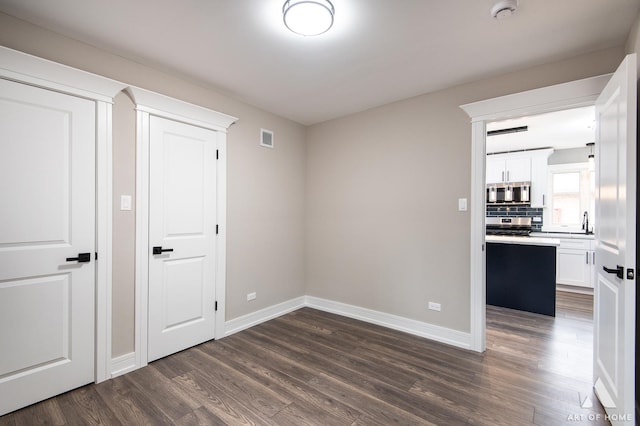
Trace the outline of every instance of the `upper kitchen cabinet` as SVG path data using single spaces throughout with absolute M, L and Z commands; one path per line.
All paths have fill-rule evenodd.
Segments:
M 531 155 L 531 207 L 538 208 L 543 208 L 547 206 L 549 199 L 549 195 L 547 194 L 548 186 L 548 160 L 554 149 L 540 149 L 538 150 L 530 151 Z
M 531 181 L 531 174 L 532 170 L 531 163 L 531 155 L 519 153 L 517 154 L 495 154 L 487 156 L 486 167 L 486 183 L 491 184 L 511 182 L 526 182 Z

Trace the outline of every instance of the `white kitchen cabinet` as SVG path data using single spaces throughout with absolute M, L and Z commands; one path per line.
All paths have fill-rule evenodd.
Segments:
M 594 264 L 595 256 L 593 248 L 593 240 L 575 239 L 560 239 L 560 245 L 556 251 L 556 283 L 561 284 L 582 287 L 593 288 L 593 283 L 595 268 Z
M 503 183 L 505 175 L 505 158 L 493 158 L 496 156 L 488 156 L 486 163 L 486 183 L 488 184 Z
M 517 154 L 496 154 L 487 156 L 486 167 L 486 178 L 487 184 L 491 184 L 509 182 L 523 182 L 531 180 L 531 156 L 528 154 L 524 155 L 519 153 Z
M 543 149 L 539 150 L 531 151 L 531 207 L 536 208 L 542 208 L 546 207 L 548 200 L 547 190 L 548 188 L 548 158 L 553 153 L 553 149 Z

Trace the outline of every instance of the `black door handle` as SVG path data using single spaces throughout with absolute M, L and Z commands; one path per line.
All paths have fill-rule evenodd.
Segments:
M 152 250 L 153 255 L 157 255 L 161 254 L 165 252 L 171 252 L 175 251 L 171 248 L 172 249 L 164 249 L 160 246 L 154 246 Z
M 603 270 L 608 273 L 615 274 L 620 279 L 624 279 L 624 275 L 623 277 L 624 271 L 624 267 L 619 265 L 617 265 L 615 269 L 611 269 L 606 267 L 607 266 L 603 266 Z
M 89 253 L 79 253 L 77 257 L 74 257 L 66 258 L 66 261 L 76 261 L 79 263 L 86 263 L 90 262 L 91 258 L 91 254 Z

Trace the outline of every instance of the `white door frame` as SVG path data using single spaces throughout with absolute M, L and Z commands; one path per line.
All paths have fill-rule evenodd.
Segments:
M 471 117 L 472 127 L 471 202 L 470 213 L 471 226 L 470 259 L 470 319 L 471 349 L 478 352 L 484 352 L 486 348 L 486 293 L 485 268 L 486 264 L 485 253 L 485 169 L 486 147 L 486 123 L 488 122 L 593 105 L 610 78 L 611 74 L 599 76 L 546 87 L 463 105 L 460 107 Z
M 95 263 L 96 275 L 95 310 L 95 382 L 98 383 L 111 378 L 111 334 L 112 242 L 112 106 L 114 97 L 125 88 L 125 84 L 14 50 L 0 46 L 0 78 L 14 81 L 95 101 L 96 105 L 96 250 L 100 257 Z
M 218 159 L 216 180 L 217 186 L 217 213 L 219 232 L 216 241 L 216 273 L 215 294 L 218 308 L 215 317 L 215 338 L 222 338 L 225 334 L 226 266 L 226 160 L 227 152 L 226 135 L 229 127 L 236 122 L 237 118 L 202 107 L 135 87 L 128 87 L 127 90 L 136 105 L 137 122 L 136 137 L 136 207 L 135 316 L 135 368 L 145 367 L 148 361 L 148 300 L 149 278 L 148 274 L 150 249 L 149 240 L 149 160 L 150 148 L 149 144 L 150 116 L 156 116 L 220 132 L 218 139 Z

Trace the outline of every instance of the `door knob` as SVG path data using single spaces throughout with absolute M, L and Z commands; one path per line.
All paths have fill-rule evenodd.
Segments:
M 161 254 L 165 252 L 171 252 L 175 251 L 171 248 L 169 249 L 164 249 L 160 246 L 154 246 L 152 250 L 153 255 L 157 255 Z
M 66 261 L 76 261 L 79 263 L 85 263 L 90 262 L 91 258 L 91 254 L 89 253 L 79 253 L 77 257 L 74 257 L 66 258 Z
M 603 270 L 608 273 L 614 274 L 620 279 L 624 279 L 624 267 L 619 265 L 617 265 L 615 269 L 611 268 L 607 268 L 606 266 L 603 266 Z

